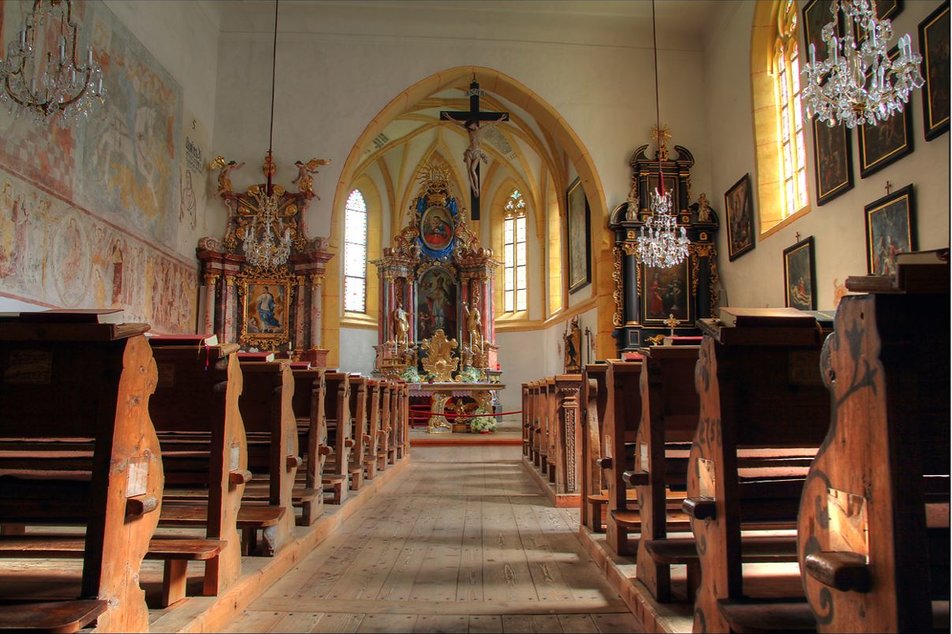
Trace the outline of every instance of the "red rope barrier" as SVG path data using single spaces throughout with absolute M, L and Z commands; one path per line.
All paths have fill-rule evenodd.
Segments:
M 427 419 L 433 416 L 442 416 L 446 418 L 473 418 L 479 416 L 485 416 L 498 417 L 506 415 L 522 413 L 522 410 L 518 410 L 506 412 L 502 412 L 497 414 L 488 413 L 484 414 L 477 413 L 465 414 L 447 412 L 443 413 L 436 412 L 431 410 L 427 411 L 418 410 L 416 411 L 410 411 L 410 419 Z

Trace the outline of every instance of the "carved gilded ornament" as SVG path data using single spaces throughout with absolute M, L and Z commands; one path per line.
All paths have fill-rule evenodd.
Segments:
M 423 369 L 432 376 L 434 381 L 443 382 L 448 382 L 452 380 L 452 374 L 458 369 L 459 359 L 453 358 L 452 353 L 459 346 L 456 339 L 448 339 L 442 329 L 438 329 L 431 339 L 423 339 L 421 347 L 427 356 L 422 362 Z
M 613 249 L 613 256 L 612 279 L 614 284 L 614 288 L 612 296 L 615 303 L 615 310 L 612 316 L 613 327 L 621 327 L 623 324 L 623 308 L 624 288 L 622 272 L 622 261 L 621 250 L 616 245 Z

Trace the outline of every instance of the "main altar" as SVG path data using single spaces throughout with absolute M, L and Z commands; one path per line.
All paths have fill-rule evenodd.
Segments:
M 452 405 L 467 409 L 474 415 L 491 414 L 495 405 L 495 391 L 502 387 L 497 383 L 490 383 L 489 377 L 498 378 L 499 367 L 494 325 L 493 286 L 497 263 L 490 249 L 482 248 L 477 236 L 469 226 L 451 189 L 449 170 L 443 165 L 426 164 L 418 174 L 419 192 L 412 204 L 409 220 L 374 264 L 379 276 L 381 314 L 376 351 L 375 372 L 380 375 L 403 378 L 412 384 L 426 384 L 426 389 L 410 391 L 429 396 L 430 412 L 456 398 Z M 444 425 L 434 425 L 431 419 L 430 430 Z

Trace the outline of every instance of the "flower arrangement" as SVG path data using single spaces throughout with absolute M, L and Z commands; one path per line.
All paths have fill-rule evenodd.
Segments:
M 495 431 L 497 424 L 494 417 L 486 415 L 479 415 L 471 419 L 470 424 L 471 431 L 476 432 L 490 432 Z
M 477 383 L 483 380 L 482 372 L 478 369 L 471 366 L 465 366 L 458 374 L 458 381 L 466 383 Z
M 414 366 L 409 366 L 400 374 L 400 378 L 409 383 L 421 383 L 421 378 L 416 367 Z

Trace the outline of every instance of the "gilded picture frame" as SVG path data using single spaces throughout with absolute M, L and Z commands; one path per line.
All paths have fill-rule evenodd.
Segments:
M 751 193 L 750 177 L 747 173 L 725 193 L 725 212 L 727 221 L 728 237 L 728 253 L 731 262 L 755 247 L 755 231 L 753 215 L 753 206 Z
M 831 127 L 814 118 L 812 122 L 814 139 L 814 164 L 817 205 L 822 206 L 854 187 L 850 131 L 844 124 Z
M 805 310 L 816 310 L 817 300 L 814 237 L 810 236 L 783 250 L 785 306 Z
M 924 134 L 926 141 L 931 141 L 949 130 L 950 112 L 950 3 L 944 2 L 918 25 L 919 37 L 919 50 L 923 56 L 922 73 L 926 83 L 922 94 L 923 108 Z
M 568 277 L 569 293 L 573 293 L 583 288 L 591 282 L 590 223 L 590 209 L 583 187 L 577 177 L 569 187 L 566 194 L 566 243 L 568 267 Z
M 250 276 L 239 278 L 237 284 L 242 309 L 239 342 L 244 345 L 262 350 L 274 350 L 288 343 L 290 339 L 293 299 L 293 285 L 291 275 L 278 275 L 255 277 Z
M 885 121 L 878 121 L 876 126 L 863 125 L 859 127 L 859 157 L 861 178 L 866 178 L 913 152 L 914 146 L 912 132 L 912 95 L 901 113 L 896 113 Z M 890 57 L 895 57 L 899 50 L 895 48 L 890 51 Z
M 805 45 L 803 53 L 800 57 L 801 60 L 809 60 L 810 45 L 814 44 L 816 59 L 819 61 L 826 58 L 826 46 L 821 37 L 822 27 L 832 21 L 832 13 L 830 9 L 832 5 L 832 0 L 811 0 L 804 5 L 802 10 L 803 22 L 803 33 Z M 840 13 L 838 37 L 842 35 L 844 21 Z
M 910 184 L 887 195 L 865 206 L 866 247 L 867 251 L 867 269 L 869 274 L 878 275 L 894 275 L 896 271 L 895 259 L 896 253 L 914 251 L 916 247 L 914 193 L 913 186 Z

